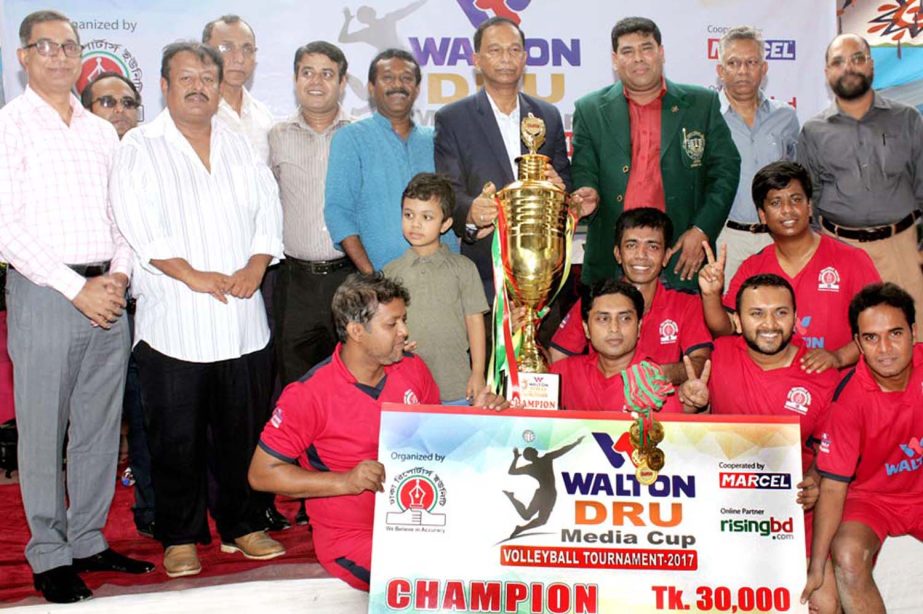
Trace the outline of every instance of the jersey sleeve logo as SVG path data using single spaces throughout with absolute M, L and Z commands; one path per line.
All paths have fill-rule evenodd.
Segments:
M 412 405 L 419 404 L 419 400 L 415 392 L 411 389 L 407 389 L 403 396 L 403 400 L 404 404 L 408 405 Z
M 660 340 L 661 344 L 667 344 L 676 343 L 679 330 L 677 323 L 671 319 L 667 319 L 662 321 L 659 327 Z
M 806 388 L 799 386 L 791 388 L 788 392 L 786 401 L 784 404 L 785 409 L 796 412 L 803 415 L 807 413 L 812 400 L 810 392 Z
M 281 425 L 283 421 L 283 411 L 281 407 L 276 407 L 273 412 L 271 417 L 270 422 L 272 426 L 278 429 Z
M 819 444 L 819 452 L 829 454 L 830 450 L 831 440 L 828 433 L 824 432 L 821 436 Z
M 830 266 L 821 270 L 818 277 L 818 291 L 839 292 L 840 288 L 840 275 L 835 267 Z

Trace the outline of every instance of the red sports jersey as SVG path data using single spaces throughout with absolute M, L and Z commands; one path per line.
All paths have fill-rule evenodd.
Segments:
M 568 410 L 610 410 L 621 411 L 626 410 L 624 383 L 620 373 L 606 378 L 597 366 L 598 355 L 594 354 L 572 356 L 554 363 L 550 366 L 549 371 L 561 375 L 561 392 L 562 408 Z M 681 413 L 683 409 L 675 393 L 668 397 L 661 411 L 667 413 Z M 644 360 L 655 362 L 639 353 L 636 347 L 634 357 L 629 366 L 637 364 Z
M 377 460 L 381 403 L 388 402 L 411 404 L 439 404 L 439 390 L 423 360 L 408 353 L 400 362 L 384 367 L 385 377 L 375 389 L 359 383 L 339 358 L 342 344 L 338 344 L 331 357 L 310 371 L 305 378 L 286 387 L 262 433 L 259 445 L 265 452 L 279 459 L 315 471 L 347 472 L 363 460 Z M 374 499 L 374 493 L 366 491 L 356 496 L 306 498 L 306 507 L 313 529 L 313 538 L 319 562 L 334 575 L 348 581 L 342 572 L 353 564 L 368 571 L 370 563 Z M 366 577 L 363 583 L 350 583 L 368 590 Z
M 746 279 L 754 275 L 771 273 L 780 276 L 791 284 L 795 292 L 798 320 L 795 330 L 807 349 L 823 348 L 833 352 L 851 341 L 852 336 L 848 322 L 848 305 L 852 298 L 866 285 L 882 281 L 870 257 L 864 251 L 821 234 L 819 246 L 810 260 L 794 278 L 787 275 L 778 262 L 774 245 L 770 245 L 744 261 L 733 278 L 724 296 L 723 303 L 730 310 L 736 310 L 736 296 L 740 287 Z
M 807 350 L 798 341 L 792 340 L 799 350 L 789 367 L 765 371 L 749 357 L 745 340 L 739 336 L 726 336 L 716 340 L 711 358 L 713 377 L 708 381 L 712 414 L 797 416 L 800 421 L 802 440 L 802 457 L 803 471 L 807 471 L 814 459 L 813 442 L 821 436 L 820 428 L 829 409 L 834 391 L 840 378 L 837 370 L 827 370 L 819 374 L 807 374 L 800 367 L 799 361 Z
M 683 355 L 702 347 L 710 347 L 712 338 L 704 321 L 702 305 L 699 296 L 665 288 L 658 282 L 649 310 L 643 315 L 638 350 L 641 354 L 648 356 L 659 364 L 669 364 L 679 362 Z M 559 326 L 551 341 L 551 346 L 571 356 L 584 353 L 588 343 L 582 324 L 581 303 L 579 298 Z
M 905 391 L 887 392 L 881 390 L 863 359 L 844 377 L 837 390 L 830 410 L 828 422 L 822 433 L 817 461 L 822 476 L 850 483 L 848 496 L 888 496 L 918 503 L 923 500 L 923 415 L 923 344 L 914 347 L 912 372 Z

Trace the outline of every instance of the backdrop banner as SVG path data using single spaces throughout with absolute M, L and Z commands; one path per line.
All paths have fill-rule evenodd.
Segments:
M 296 47 L 320 38 L 341 46 L 350 64 L 345 107 L 357 116 L 369 113 L 366 91 L 368 63 L 381 49 L 403 46 L 416 56 L 424 73 L 422 90 L 416 106 L 420 124 L 431 125 L 437 108 L 474 92 L 477 86 L 471 59 L 473 32 L 479 23 L 498 14 L 519 22 L 526 36 L 529 57 L 524 89 L 558 106 L 569 132 L 574 101 L 586 93 L 612 83 L 610 29 L 619 18 L 641 13 L 655 20 L 663 32 L 667 76 L 672 80 L 716 87 L 717 42 L 723 32 L 734 25 L 751 24 L 763 30 L 770 67 L 766 85 L 768 94 L 796 106 L 802 121 L 828 104 L 823 74 L 823 51 L 836 29 L 835 4 L 829 0 L 791 0 L 758 4 L 744 0 L 667 0 L 642 4 L 608 0 L 573 0 L 565 4 L 524 0 L 382 0 L 312 2 L 269 0 L 258 5 L 246 0 L 160 0 L 156 3 L 133 0 L 59 0 L 53 5 L 73 20 L 85 45 L 84 74 L 79 87 L 100 70 L 119 70 L 142 88 L 147 118 L 153 118 L 163 106 L 159 83 L 162 46 L 179 39 L 200 39 L 205 23 L 219 16 L 236 12 L 253 26 L 259 53 L 251 91 L 281 118 L 294 112 L 293 59 Z M 24 76 L 15 57 L 20 21 L 38 7 L 33 0 L 3 0 L 2 56 L 7 100 L 23 91 Z M 810 15 L 810 19 L 797 19 L 795 15 Z
M 667 461 L 654 482 L 637 478 L 629 440 L 630 416 L 613 412 L 480 411 L 386 404 L 382 414 L 379 458 L 386 470 L 385 490 L 376 497 L 369 612 L 399 611 L 637 613 L 672 611 L 711 612 L 808 612 L 797 602 L 805 580 L 804 514 L 795 501 L 801 476 L 800 431 L 797 418 L 661 416 L 665 437 L 659 445 Z

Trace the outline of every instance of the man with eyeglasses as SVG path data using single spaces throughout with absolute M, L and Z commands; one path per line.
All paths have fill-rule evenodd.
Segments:
M 137 126 L 140 119 L 141 98 L 136 86 L 133 82 L 120 73 L 112 72 L 104 72 L 87 84 L 81 94 L 81 101 L 84 107 L 96 115 L 110 122 L 116 130 L 120 140 L 127 131 Z
M 252 96 L 245 85 L 252 77 L 256 64 L 256 51 L 255 35 L 249 24 L 236 15 L 225 15 L 205 25 L 202 36 L 202 42 L 218 50 L 224 61 L 224 80 L 221 87 L 221 96 L 217 117 L 229 127 L 246 136 L 263 161 L 268 163 L 269 157 L 268 135 L 273 123 L 273 115 L 267 106 Z
M 727 244 L 726 280 L 731 280 L 742 262 L 773 242 L 767 228 L 760 223 L 750 195 L 752 180 L 757 171 L 769 163 L 781 160 L 793 160 L 799 131 L 799 124 L 795 110 L 787 104 L 767 97 L 760 87 L 768 71 L 762 35 L 752 26 L 736 26 L 726 31 L 719 41 L 717 73 L 723 87 L 719 92 L 721 111 L 741 158 L 740 176 L 736 194 L 727 220 L 716 241 L 716 245 Z
M 376 109 L 372 116 L 337 130 L 331 142 L 325 190 L 325 221 L 335 246 L 346 254 L 360 272 L 371 273 L 404 253 L 408 245 L 402 234 L 400 208 L 404 188 L 418 172 L 434 172 L 433 133 L 431 129 L 419 126 L 411 119 L 422 76 L 420 67 L 413 55 L 403 49 L 388 49 L 379 53 L 370 63 L 367 89 Z M 457 242 L 443 235 L 441 240 L 457 253 Z
M 112 552 L 102 533 L 113 495 L 118 450 L 121 407 L 129 345 L 124 296 L 131 269 L 131 249 L 115 225 L 108 198 L 108 175 L 119 139 L 111 125 L 82 108 L 72 91 L 81 69 L 79 36 L 66 16 L 54 11 L 37 11 L 24 18 L 19 31 L 21 47 L 16 53 L 28 79 L 25 92 L 0 109 L 0 252 L 10 266 L 7 290 L 9 352 L 13 362 L 19 448 L 19 480 L 25 514 L 31 535 L 24 553 L 34 573 L 34 585 L 49 602 L 68 603 L 88 599 L 92 594 L 77 574 L 90 571 L 151 572 L 153 565 Z M 66 479 L 60 455 L 68 436 Z
M 527 58 L 524 34 L 515 22 L 505 17 L 493 17 L 479 25 L 473 36 L 474 53 L 472 59 L 483 80 L 484 87 L 479 92 L 442 108 L 435 114 L 435 169 L 451 178 L 456 197 L 455 233 L 462 238 L 461 253 L 473 260 L 478 269 L 489 303 L 493 302 L 494 290 L 491 250 L 492 237 L 498 212 L 493 196 L 481 192 L 489 181 L 497 191 L 515 180 L 518 172 L 515 160 L 527 150 L 520 137 L 520 121 L 531 113 L 545 122 L 546 140 L 538 152 L 551 158 L 546 172 L 570 190 L 570 165 L 567 155 L 567 146 L 560 114 L 554 106 L 520 91 Z
M 825 75 L 835 98 L 831 106 L 806 122 L 798 143 L 797 159 L 811 172 L 815 185 L 815 212 L 824 232 L 868 252 L 884 281 L 896 283 L 913 297 L 917 313 L 923 313 L 923 278 L 918 261 L 916 221 L 923 206 L 923 120 L 915 108 L 884 97 L 873 90 L 874 64 L 868 42 L 854 33 L 835 37 L 827 49 Z
M 668 253 L 670 259 L 664 271 L 667 285 L 695 291 L 695 275 L 705 259 L 702 240 L 713 244 L 725 222 L 738 188 L 740 157 L 721 113 L 717 94 L 705 88 L 668 81 L 663 74 L 665 58 L 660 29 L 652 20 L 642 17 L 628 17 L 618 21 L 611 32 L 612 61 L 620 82 L 584 96 L 575 105 L 571 175 L 574 186 L 599 194 L 599 207 L 589 222 L 581 280 L 587 284 L 622 272 L 614 257 L 614 224 L 623 210 L 651 206 L 668 214 L 678 235 Z

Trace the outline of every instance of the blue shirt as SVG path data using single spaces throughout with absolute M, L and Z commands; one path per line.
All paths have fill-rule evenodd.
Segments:
M 728 219 L 743 224 L 759 223 L 756 207 L 751 196 L 752 180 L 757 172 L 765 165 L 780 160 L 795 160 L 795 148 L 799 133 L 799 124 L 795 110 L 788 105 L 779 101 L 767 98 L 761 90 L 759 94 L 760 101 L 752 129 L 730 105 L 723 89 L 719 94 L 722 114 L 731 132 L 732 137 L 741 157 L 740 177 L 737 192 Z
M 331 237 L 338 250 L 342 240 L 350 236 L 358 236 L 374 268 L 379 270 L 390 261 L 402 255 L 409 245 L 402 236 L 401 214 L 402 194 L 409 181 L 419 172 L 434 172 L 434 138 L 432 129 L 414 125 L 406 141 L 395 133 L 389 120 L 375 112 L 371 117 L 340 128 L 334 135 L 330 148 L 325 191 L 325 220 Z M 454 251 L 458 251 L 457 241 L 444 234 L 442 238 Z

